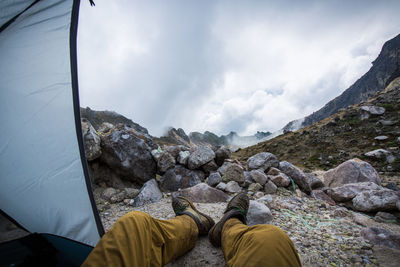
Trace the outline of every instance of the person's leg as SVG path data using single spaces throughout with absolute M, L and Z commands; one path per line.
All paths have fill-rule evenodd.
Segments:
M 284 231 L 279 228 L 272 225 L 262 225 L 248 226 L 244 224 L 237 218 L 232 218 L 227 220 L 223 227 L 221 240 L 223 252 L 228 266 L 297 266 L 301 266 L 300 260 L 293 243 Z
M 86 260 L 82 266 L 161 266 L 167 263 L 188 251 L 194 247 L 198 236 L 198 228 L 194 220 L 187 215 L 179 216 L 169 220 L 158 220 L 145 213 L 137 211 L 133 211 L 120 218 L 106 234 L 102 238 Z

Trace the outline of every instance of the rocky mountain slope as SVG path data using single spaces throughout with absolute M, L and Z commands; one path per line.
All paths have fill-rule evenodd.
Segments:
M 369 71 L 365 74 L 339 96 L 327 103 L 324 107 L 301 120 L 302 120 L 301 126 L 294 129 L 294 130 L 311 125 L 332 115 L 341 109 L 365 101 L 372 96 L 386 88 L 387 85 L 396 78 L 400 76 L 400 34 L 395 37 L 384 44 L 380 53 L 376 60 L 372 62 L 372 66 Z M 292 129 L 293 122 L 289 122 L 283 129 Z
M 400 141 L 400 77 L 388 85 L 385 90 L 366 101 L 349 107 L 317 123 L 294 132 L 290 132 L 267 141 L 235 152 L 233 157 L 243 161 L 256 153 L 267 151 L 276 154 L 279 158 L 290 161 L 296 165 L 306 169 L 328 169 L 349 159 L 356 157 L 367 161 L 384 174 L 398 177 L 400 169 L 400 153 L 399 149 Z

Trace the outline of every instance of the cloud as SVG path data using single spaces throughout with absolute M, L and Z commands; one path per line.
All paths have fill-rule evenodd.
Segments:
M 248 1 L 244 2 L 218 1 L 108 1 L 96 3 L 95 9 L 82 4 L 78 40 L 78 57 L 81 104 L 96 109 L 114 110 L 132 119 L 147 128 L 153 135 L 160 135 L 167 126 L 181 127 L 187 132 L 208 130 L 222 135 L 236 130 L 239 134 L 252 134 L 257 131 L 276 131 L 292 120 L 305 116 L 318 109 L 331 99 L 338 95 L 369 69 L 384 42 L 398 34 L 400 23 L 396 11 L 400 6 L 399 2 L 349 1 L 309 1 L 300 3 L 268 1 Z

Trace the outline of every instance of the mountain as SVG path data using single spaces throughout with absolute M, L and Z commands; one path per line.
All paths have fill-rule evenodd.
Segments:
M 327 103 L 324 107 L 301 120 L 303 122 L 299 125 L 294 121 L 288 123 L 283 129 L 290 130 L 295 130 L 307 126 L 324 119 L 337 112 L 341 109 L 365 101 L 370 97 L 383 90 L 395 78 L 400 76 L 400 34 L 388 41 L 384 44 L 380 53 L 376 60 L 372 62 L 372 66 L 367 73 L 366 73 L 351 86 L 347 89 L 339 96 Z
M 384 91 L 378 93 L 367 101 L 346 108 L 312 125 L 293 132 L 287 132 L 277 137 L 250 147 L 239 150 L 232 155 L 241 161 L 245 161 L 254 154 L 267 151 L 273 153 L 281 160 L 286 160 L 300 167 L 310 169 L 329 169 L 349 159 L 357 157 L 367 161 L 380 171 L 394 174 L 400 172 L 400 77 L 391 82 Z M 374 157 L 365 154 L 374 150 Z

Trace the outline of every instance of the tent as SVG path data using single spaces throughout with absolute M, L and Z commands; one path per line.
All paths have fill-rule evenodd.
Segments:
M 1 172 L 0 197 L 0 210 L 29 232 L 39 234 L 40 238 L 33 234 L 27 242 L 49 242 L 59 251 L 66 250 L 78 255 L 77 250 L 87 254 L 98 241 L 104 232 L 94 200 L 89 177 L 82 136 L 79 105 L 76 42 L 80 0 L 1 0 L 0 5 L 0 107 L 2 129 L 0 133 L 0 168 Z

